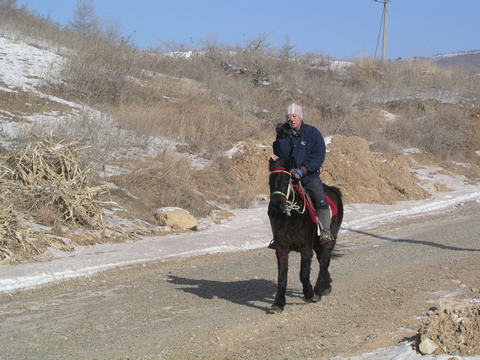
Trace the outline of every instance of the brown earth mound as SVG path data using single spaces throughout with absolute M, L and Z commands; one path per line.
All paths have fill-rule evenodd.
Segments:
M 431 344 L 430 350 L 426 353 L 437 355 L 444 354 L 462 356 L 476 356 L 480 355 L 480 304 L 468 304 L 462 302 L 460 303 L 448 303 L 429 313 L 427 318 L 423 322 L 421 327 L 418 332 L 418 339 L 420 350 L 422 350 L 422 344 Z
M 416 183 L 420 182 L 411 172 L 407 162 L 402 156 L 389 156 L 371 153 L 367 140 L 357 137 L 349 137 L 336 135 L 328 145 L 328 151 L 327 158 L 322 169 L 322 180 L 327 184 L 339 187 L 342 191 L 346 203 L 369 203 L 390 204 L 396 201 L 405 200 L 415 200 L 427 198 L 429 194 Z M 240 149 L 233 157 L 233 170 L 235 179 L 258 193 L 268 194 L 268 158 L 275 157 L 272 152 L 271 144 L 260 144 L 254 140 L 240 143 Z

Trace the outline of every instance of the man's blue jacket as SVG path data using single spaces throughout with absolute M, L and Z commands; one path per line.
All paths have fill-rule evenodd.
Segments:
M 286 159 L 293 158 L 295 167 L 299 169 L 302 165 L 307 169 L 308 173 L 302 177 L 302 182 L 306 184 L 311 181 L 314 177 L 318 177 L 320 172 L 320 168 L 325 160 L 326 152 L 326 147 L 324 139 L 319 130 L 313 126 L 308 125 L 302 122 L 301 129 L 294 134 L 289 134 L 283 137 L 281 135 L 277 135 L 277 137 L 273 144 L 273 151 L 276 156 Z

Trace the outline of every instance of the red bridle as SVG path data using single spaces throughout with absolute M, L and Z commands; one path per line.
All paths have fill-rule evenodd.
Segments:
M 289 175 L 290 178 L 289 181 L 286 194 L 281 191 L 275 191 L 270 194 L 270 196 L 276 195 L 280 195 L 284 197 L 288 202 L 289 196 L 290 198 L 292 184 L 291 181 L 291 173 L 286 170 L 286 168 L 280 166 L 276 166 L 273 171 L 270 172 L 270 176 L 274 174 L 282 173 L 285 174 Z
M 287 192 L 285 193 L 281 191 L 275 191 L 270 194 L 270 197 L 277 195 L 283 196 L 286 200 L 283 212 L 290 217 L 291 211 L 296 211 L 302 214 L 305 212 L 306 206 L 306 201 L 303 201 L 303 209 L 301 209 L 296 202 L 295 197 L 295 189 L 292 189 L 297 186 L 292 183 L 292 174 L 283 167 L 277 166 L 270 172 L 270 176 L 273 174 L 281 173 L 289 175 L 289 180 L 287 188 Z
M 270 172 L 270 175 L 277 173 L 284 173 L 289 175 L 290 177 L 291 175 L 291 173 L 286 170 L 286 168 L 280 166 L 276 166 L 278 167 L 275 167 L 273 171 Z

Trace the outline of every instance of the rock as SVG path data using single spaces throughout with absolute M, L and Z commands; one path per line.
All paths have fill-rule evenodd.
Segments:
M 103 229 L 101 232 L 101 236 L 105 238 L 110 238 L 112 237 L 112 233 L 111 231 L 107 229 Z
M 425 355 L 429 355 L 433 353 L 438 347 L 432 340 L 428 338 L 424 338 L 420 343 L 419 346 L 419 350 L 421 354 Z
M 11 263 L 11 258 L 7 255 L 0 254 L 0 265 L 10 265 Z
M 217 223 L 220 223 L 224 221 L 225 220 L 229 219 L 234 216 L 235 216 L 232 212 L 225 210 L 217 210 L 213 212 L 215 218 L 215 222 Z
M 158 222 L 160 226 L 168 226 L 176 229 L 187 230 L 185 229 L 193 230 L 197 229 L 198 223 L 197 219 L 193 216 L 187 211 L 183 209 L 175 207 L 168 207 L 164 208 L 160 208 L 155 211 L 154 216 Z

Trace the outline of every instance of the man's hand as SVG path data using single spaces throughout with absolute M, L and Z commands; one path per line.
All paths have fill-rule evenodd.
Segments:
M 307 170 L 304 166 L 299 167 L 301 168 L 295 168 L 290 171 L 291 174 L 293 178 L 297 179 L 295 180 L 300 180 L 303 176 L 307 174 L 308 171 Z

